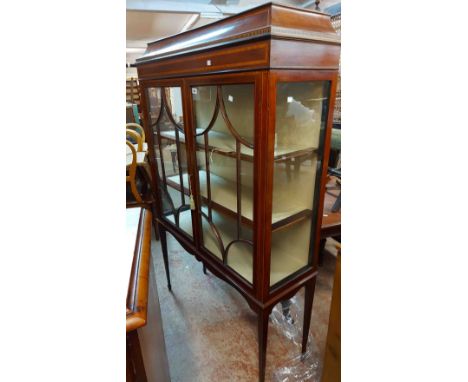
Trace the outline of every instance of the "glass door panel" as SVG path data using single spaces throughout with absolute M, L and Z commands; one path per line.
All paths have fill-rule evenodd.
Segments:
M 277 87 L 273 189 L 270 285 L 274 285 L 299 270 L 310 264 L 315 222 L 313 218 L 317 213 L 324 140 L 328 111 L 330 81 L 311 81 L 309 82 L 278 82 Z
M 181 229 L 192 238 L 192 217 L 190 207 L 190 190 L 187 157 L 187 150 L 184 131 L 181 87 L 155 87 L 147 89 L 149 116 L 151 130 L 154 135 L 154 149 L 158 170 L 161 200 L 164 218 Z
M 197 86 L 191 88 L 195 122 L 196 154 L 201 201 L 202 241 L 204 247 L 252 284 L 253 276 L 253 183 L 254 99 L 254 84 L 238 85 Z

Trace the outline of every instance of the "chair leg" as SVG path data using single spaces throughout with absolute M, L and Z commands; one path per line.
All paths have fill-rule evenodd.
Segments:
M 205 264 L 203 264 L 203 272 L 206 276 L 207 273 Z
M 265 382 L 266 357 L 267 347 L 268 329 L 269 315 L 269 311 L 264 310 L 260 310 L 258 314 L 258 332 L 259 354 L 259 382 Z
M 167 246 L 167 240 L 166 233 L 165 229 L 158 225 L 159 229 L 159 235 L 160 237 L 163 256 L 164 264 L 167 280 L 168 285 L 168 289 L 171 291 L 172 290 L 169 271 L 168 251 Z
M 139 178 L 140 178 L 141 184 L 141 194 L 146 200 L 146 197 L 149 186 L 145 173 L 145 169 L 143 167 L 139 166 L 138 168 L 137 166 L 137 171 L 136 173 Z
M 309 332 L 314 295 L 315 286 L 316 282 L 316 277 L 313 277 L 305 286 L 305 290 L 304 313 L 303 329 L 302 350 L 302 354 L 306 353 Z
M 144 192 L 145 197 L 145 201 L 151 200 L 151 203 L 154 203 L 154 191 L 152 185 L 151 177 L 150 172 L 148 166 L 140 166 L 142 177 L 144 179 L 145 187 L 145 194 Z

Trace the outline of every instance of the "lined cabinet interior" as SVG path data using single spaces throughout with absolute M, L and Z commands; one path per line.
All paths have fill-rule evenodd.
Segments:
M 330 85 L 330 81 L 312 81 L 308 82 L 278 82 L 276 89 L 275 148 L 289 148 L 295 155 L 276 158 L 273 163 L 273 181 L 272 226 L 278 228 L 272 230 L 270 278 L 270 286 L 275 284 L 311 263 L 311 256 L 314 243 L 314 236 L 319 197 L 319 191 L 323 154 L 323 150 L 328 110 Z
M 253 242 L 252 225 L 254 208 L 253 203 L 253 195 L 254 118 L 254 84 L 225 85 L 212 86 L 191 86 L 191 93 L 197 150 L 196 154 L 200 196 L 200 211 L 202 223 L 202 243 L 205 248 L 252 284 L 253 277 Z
M 190 208 L 191 187 L 187 156 L 193 154 L 193 161 L 196 165 L 199 195 L 193 195 L 198 201 L 200 244 L 210 253 L 252 284 L 253 280 L 254 234 L 254 199 L 255 113 L 255 83 L 189 86 L 192 115 L 190 129 L 184 129 L 182 102 L 182 92 L 180 87 L 158 87 L 148 88 L 148 107 L 153 135 L 164 218 L 181 229 L 186 235 L 193 236 L 192 215 Z M 271 223 L 271 246 L 270 287 L 275 285 L 312 262 L 310 257 L 318 199 L 330 81 L 310 81 L 306 82 L 278 82 L 276 90 L 276 114 L 273 162 L 273 197 Z M 191 151 L 187 146 L 186 134 L 193 134 L 194 147 Z

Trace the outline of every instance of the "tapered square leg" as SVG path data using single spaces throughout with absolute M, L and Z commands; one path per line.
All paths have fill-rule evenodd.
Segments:
M 313 277 L 305 286 L 305 291 L 304 312 L 303 329 L 302 350 L 302 354 L 306 353 L 309 332 L 314 295 L 315 285 L 316 281 L 316 277 Z
M 168 289 L 171 291 L 172 290 L 169 271 L 168 251 L 167 246 L 167 242 L 166 233 L 165 229 L 158 225 L 159 229 L 160 238 L 163 257 L 164 264 L 167 280 L 168 285 Z
M 157 214 L 157 210 L 156 210 L 154 201 L 152 201 L 150 205 L 153 217 L 153 227 L 156 241 L 159 241 L 159 231 L 157 219 L 156 217 L 158 216 Z
M 259 353 L 259 382 L 265 382 L 266 357 L 267 347 L 268 329 L 269 315 L 269 311 L 260 311 L 258 314 L 258 331 Z

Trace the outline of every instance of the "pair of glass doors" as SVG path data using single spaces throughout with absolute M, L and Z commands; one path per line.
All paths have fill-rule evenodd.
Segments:
M 254 174 L 255 158 L 257 151 L 255 136 L 261 98 L 258 77 L 245 75 L 244 80 L 224 80 L 196 83 L 190 80 L 184 86 L 181 81 L 172 83 L 162 82 L 155 86 L 144 86 L 148 124 L 153 135 L 154 153 L 161 199 L 163 218 L 195 242 L 194 232 L 198 232 L 201 246 L 252 285 L 254 277 L 254 217 L 255 183 Z M 276 86 L 275 123 L 273 162 L 273 188 L 272 193 L 270 286 L 274 286 L 309 264 L 314 226 L 314 213 L 317 208 L 325 131 L 329 103 L 330 81 L 307 81 L 303 82 L 278 82 Z M 199 193 L 198 214 L 192 214 L 196 199 L 191 186 L 191 162 L 194 166 Z M 195 216 L 199 216 L 199 222 L 194 222 Z

